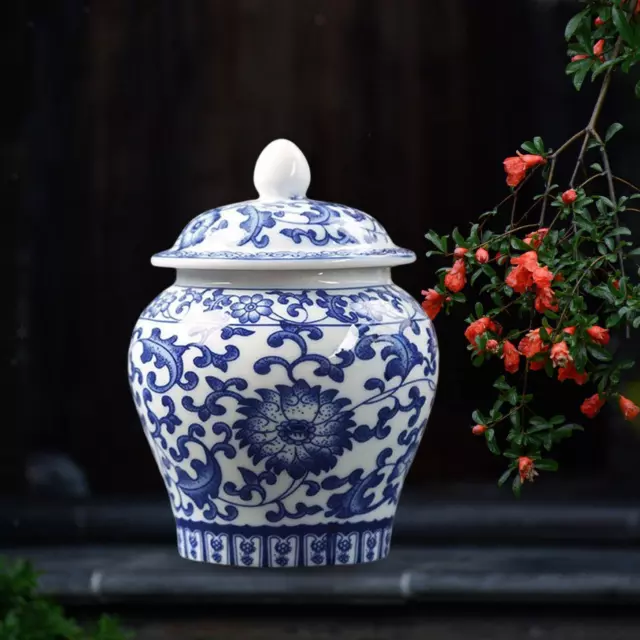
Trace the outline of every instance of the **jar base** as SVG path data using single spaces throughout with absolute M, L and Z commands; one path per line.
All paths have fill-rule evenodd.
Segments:
M 344 566 L 373 562 L 385 558 L 389 551 L 393 521 L 392 517 L 387 519 L 353 523 L 342 522 L 308 525 L 278 526 L 274 525 L 254 526 L 239 526 L 198 522 L 176 519 L 178 553 L 185 559 L 222 565 L 259 568 L 270 567 L 274 568 L 301 567 Z

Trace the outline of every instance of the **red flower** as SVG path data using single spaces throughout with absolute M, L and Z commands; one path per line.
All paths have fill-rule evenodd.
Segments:
M 576 201 L 577 197 L 577 192 L 573 189 L 569 189 L 563 193 L 561 197 L 563 202 L 565 205 L 569 205 Z
M 483 434 L 487 431 L 487 427 L 484 425 L 476 424 L 472 429 L 472 434 L 478 436 Z
M 523 483 L 527 481 L 533 482 L 535 476 L 539 475 L 535 468 L 534 461 L 530 458 L 525 456 L 521 456 L 518 460 L 518 468 L 521 482 Z
M 597 27 L 603 26 L 604 25 L 606 21 L 604 21 L 600 16 L 596 17 L 594 21 L 594 25 Z
M 601 396 L 597 393 L 584 400 L 580 407 L 580 411 L 588 418 L 594 418 L 599 412 L 605 403 L 605 399 L 600 397 Z
M 506 255 L 502 255 L 498 250 L 495 257 L 497 264 L 502 265 L 504 264 L 507 258 L 507 256 Z
M 564 340 L 555 344 L 551 348 L 551 359 L 554 366 L 561 367 L 565 367 L 572 359 L 570 355 L 567 343 Z
M 425 298 L 421 306 L 431 320 L 435 319 L 435 318 L 440 311 L 445 301 L 445 296 L 432 289 L 420 292 Z
M 507 184 L 512 187 L 516 187 L 524 179 L 527 170 L 539 164 L 546 164 L 546 159 L 539 155 L 517 153 L 517 156 L 510 157 L 506 158 L 503 162 L 504 169 L 507 174 Z
M 505 159 L 503 163 L 504 169 L 507 174 L 507 185 L 513 187 L 517 187 L 525 177 L 526 173 L 526 165 L 522 162 L 520 158 L 516 156 L 517 157 L 510 157 Z
M 486 351 L 490 353 L 497 353 L 499 345 L 497 340 L 493 339 L 489 339 L 486 343 Z
M 621 395 L 619 397 L 619 406 L 625 419 L 628 420 L 632 420 L 636 418 L 640 412 L 640 408 L 634 403 L 625 397 Z
M 540 335 L 540 329 L 538 328 L 528 332 L 521 340 L 518 346 L 519 351 L 526 357 L 530 358 L 542 351 L 543 344 Z
M 483 317 L 471 323 L 465 331 L 464 335 L 471 345 L 476 346 L 476 341 L 479 336 L 484 334 L 488 330 L 495 332 L 499 331 L 496 325 L 489 317 Z
M 537 290 L 536 296 L 534 304 L 536 310 L 540 313 L 544 313 L 545 310 L 549 310 L 555 312 L 558 310 L 558 306 L 555 294 L 551 288 L 552 287 L 544 287 Z
M 589 56 L 585 54 L 576 54 L 578 55 L 574 55 L 571 59 L 571 62 L 573 62 L 589 58 Z
M 505 279 L 505 283 L 515 291 L 522 294 L 532 287 L 534 283 L 533 276 L 533 272 L 539 267 L 536 251 L 530 251 L 518 256 L 511 258 L 511 264 L 516 265 L 510 272 Z
M 595 44 L 593 48 L 593 53 L 596 57 L 597 55 L 601 61 L 604 61 L 604 56 L 602 55 L 604 50 L 605 44 L 605 40 L 603 39 L 599 39 Z
M 468 251 L 468 249 L 463 247 L 456 247 L 454 251 L 454 258 L 456 259 L 460 259 L 464 257 L 464 256 Z
M 595 325 L 586 330 L 586 332 L 593 341 L 597 344 L 604 346 L 608 344 L 610 339 L 609 330 Z
M 620 290 L 620 283 L 617 279 L 612 282 L 612 285 L 616 290 Z
M 446 288 L 455 293 L 461 291 L 464 287 L 466 283 L 466 267 L 463 259 L 459 259 L 454 262 L 453 267 L 446 273 L 444 280 L 444 284 Z
M 515 346 L 509 341 L 504 341 L 503 346 L 503 355 L 505 370 L 510 373 L 515 373 L 519 370 L 520 355 Z
M 536 371 L 544 369 L 548 360 L 548 355 L 545 359 L 533 361 L 529 363 L 529 369 L 532 371 Z M 545 347 L 544 351 L 548 351 L 548 347 Z
M 540 327 L 527 333 L 521 340 L 518 346 L 520 353 L 521 353 L 530 360 L 532 358 L 541 353 L 545 353 L 549 351 L 549 344 L 544 344 L 540 335 Z M 548 360 L 548 356 L 543 359 L 538 359 L 529 362 L 529 370 L 536 371 L 543 369 Z
M 516 152 L 521 159 L 524 163 L 527 169 L 531 168 L 539 164 L 546 164 L 546 159 L 540 155 L 530 154 L 521 154 L 520 152 Z
M 563 332 L 564 332 L 570 335 L 574 335 L 575 333 L 576 327 L 574 326 L 564 327 Z
M 583 385 L 588 379 L 588 375 L 586 372 L 578 373 L 573 362 L 569 362 L 567 365 L 558 369 L 558 381 L 573 380 L 579 385 Z
M 487 263 L 489 260 L 489 254 L 486 249 L 482 248 L 480 248 L 476 251 L 475 256 L 475 258 L 478 263 L 483 264 Z
M 532 272 L 539 267 L 537 255 L 536 251 L 528 251 L 523 254 L 511 258 L 511 264 L 518 266 L 520 266 L 529 271 Z
M 554 274 L 551 272 L 547 266 L 545 266 L 536 268 L 533 272 L 533 279 L 535 283 L 538 288 L 546 288 L 550 287 L 552 282 L 554 278 Z
M 604 39 L 600 39 L 594 44 L 593 51 L 594 55 L 600 55 L 603 53 L 605 44 L 605 40 Z
M 550 229 L 546 228 L 541 228 L 537 230 L 528 234 L 524 238 L 523 242 L 537 250 L 548 233 Z

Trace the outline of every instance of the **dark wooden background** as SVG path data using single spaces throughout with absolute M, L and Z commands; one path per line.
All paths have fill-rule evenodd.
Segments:
M 417 251 L 419 263 L 396 270 L 396 282 L 414 295 L 430 285 L 437 263 L 424 260 L 426 229 L 433 227 L 444 233 L 494 205 L 505 193 L 501 160 L 515 151 L 521 141 L 542 133 L 549 145 L 557 145 L 586 122 L 593 96 L 591 87 L 577 97 L 564 75 L 563 24 L 576 8 L 575 2 L 428 0 L 44 0 L 26 3 L 13 0 L 2 6 L 2 67 L 7 84 L 1 121 L 3 176 L 1 200 L 5 255 L 10 257 L 4 339 L 9 366 L 4 398 L 13 411 L 3 421 L 2 473 L 12 478 L 9 491 L 18 491 L 26 454 L 35 450 L 65 451 L 85 472 L 95 493 L 135 493 L 162 490 L 129 396 L 126 378 L 126 353 L 130 332 L 140 310 L 173 279 L 170 271 L 150 268 L 149 255 L 170 245 L 187 221 L 206 208 L 253 197 L 252 172 L 257 153 L 273 138 L 290 137 L 304 150 L 312 166 L 311 196 L 353 205 L 378 217 L 398 243 Z M 437 323 L 443 358 L 440 389 L 430 427 L 411 477 L 415 484 L 491 479 L 501 467 L 468 432 L 470 409 L 485 397 L 487 376 L 471 370 L 461 337 L 464 313 Z M 565 474 L 589 475 L 610 468 L 616 425 L 580 436 L 562 454 Z M 628 126 L 614 156 L 622 175 L 638 178 L 640 126 L 625 80 L 603 116 L 612 112 Z M 622 449 L 639 451 L 636 434 L 629 432 Z M 579 404 L 582 391 L 561 388 Z

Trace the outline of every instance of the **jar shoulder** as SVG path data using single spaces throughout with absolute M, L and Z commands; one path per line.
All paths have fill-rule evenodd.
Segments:
M 331 288 L 290 289 L 201 287 L 172 285 L 157 296 L 142 312 L 139 322 L 152 321 L 163 323 L 198 324 L 252 328 L 285 324 L 301 325 L 364 324 L 392 324 L 407 321 L 430 321 L 416 300 L 401 288 L 394 284 Z

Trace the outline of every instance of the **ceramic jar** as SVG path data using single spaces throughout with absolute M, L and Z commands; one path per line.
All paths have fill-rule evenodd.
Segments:
M 217 564 L 262 567 L 348 565 L 379 560 L 388 554 L 394 517 L 404 479 L 423 434 L 435 394 L 438 370 L 437 341 L 431 322 L 414 299 L 391 281 L 390 267 L 415 261 L 414 253 L 396 246 L 375 218 L 350 207 L 308 199 L 309 167 L 301 151 L 288 140 L 275 140 L 258 157 L 254 177 L 259 199 L 216 208 L 199 215 L 185 227 L 173 247 L 152 257 L 153 265 L 177 269 L 177 280 L 144 310 L 134 329 L 129 352 L 129 381 L 143 428 L 166 485 L 176 523 L 179 553 L 185 558 Z

